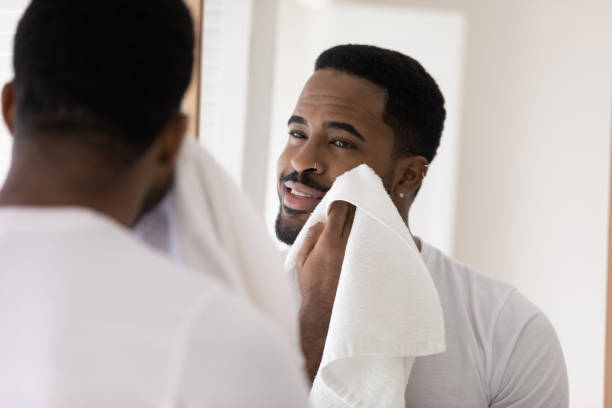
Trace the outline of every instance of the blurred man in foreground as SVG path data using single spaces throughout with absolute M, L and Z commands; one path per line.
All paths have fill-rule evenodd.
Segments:
M 20 21 L 14 44 L 15 79 L 4 87 L 2 94 L 3 117 L 15 140 L 10 170 L 0 197 L 0 406 L 95 407 L 237 407 L 305 407 L 305 389 L 301 373 L 290 361 L 291 347 L 278 328 L 249 306 L 229 293 L 214 279 L 184 271 L 136 240 L 129 231 L 146 204 L 157 200 L 170 183 L 187 122 L 179 107 L 190 79 L 193 56 L 193 29 L 188 11 L 181 0 L 95 0 L 33 0 Z

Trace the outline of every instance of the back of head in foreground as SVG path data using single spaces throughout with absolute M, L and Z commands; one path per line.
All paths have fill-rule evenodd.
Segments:
M 132 224 L 144 204 L 168 185 L 186 125 L 186 118 L 180 111 L 181 101 L 191 78 L 194 40 L 192 23 L 188 10 L 181 0 L 108 0 L 100 1 L 64 0 L 33 0 L 20 20 L 14 42 L 14 80 L 4 86 L 2 95 L 3 117 L 14 138 L 13 157 L 8 177 L 0 193 L 0 205 L 85 206 L 106 214 L 127 225 Z

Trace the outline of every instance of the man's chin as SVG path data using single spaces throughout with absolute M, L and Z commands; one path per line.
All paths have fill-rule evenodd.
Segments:
M 280 208 L 275 223 L 275 231 L 277 238 L 282 242 L 288 245 L 292 245 L 295 241 L 310 214 L 311 213 L 304 212 L 290 211 L 292 209 Z

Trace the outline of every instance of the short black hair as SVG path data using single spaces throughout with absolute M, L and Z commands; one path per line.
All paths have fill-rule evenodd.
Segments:
M 368 45 L 345 44 L 333 47 L 320 54 L 315 63 L 315 71 L 323 69 L 331 69 L 361 77 L 385 89 L 387 96 L 383 119 L 394 131 L 394 157 L 418 155 L 424 156 L 430 163 L 435 157 L 443 129 L 446 112 L 444 106 L 444 98 L 437 84 L 419 62 L 412 58 L 399 52 Z
M 135 159 L 150 146 L 163 128 L 179 109 L 192 74 L 194 39 L 193 25 L 189 11 L 182 0 L 33 0 L 19 22 L 14 41 L 14 86 L 17 97 L 17 126 L 36 131 L 79 134 L 88 133 L 102 134 L 109 144 L 123 149 Z

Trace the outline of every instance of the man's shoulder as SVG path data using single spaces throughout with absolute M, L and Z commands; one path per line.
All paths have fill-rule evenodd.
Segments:
M 127 306 L 148 303 L 156 305 L 168 302 L 172 305 L 187 305 L 197 303 L 202 296 L 221 301 L 223 297 L 217 293 L 222 285 L 213 278 L 195 273 L 172 262 L 168 257 L 139 240 L 126 228 L 107 216 L 86 208 L 68 207 L 37 209 L 16 207 L 0 209 L 0 225 L 0 240 L 2 244 L 3 264 L 8 269 L 28 270 L 30 274 L 38 274 L 42 270 L 54 275 L 57 285 L 66 285 L 72 288 L 71 282 L 79 282 L 79 292 L 105 293 L 122 299 L 125 294 Z M 129 295 L 130 291 L 140 293 L 136 300 Z M 24 257 L 26 249 L 30 256 Z
M 476 378 L 482 381 L 478 390 L 486 390 L 482 398 L 492 407 L 509 406 L 520 402 L 519 406 L 567 406 L 567 378 L 563 354 L 553 326 L 541 310 L 509 284 L 484 276 L 470 267 L 447 256 L 443 252 L 425 244 L 421 253 L 437 288 L 444 309 L 448 351 L 440 356 L 432 356 L 428 364 L 438 363 L 440 369 L 461 371 L 466 378 Z M 431 380 L 426 363 L 418 367 L 426 380 Z M 471 362 L 472 374 L 465 364 L 466 359 Z
M 554 337 L 554 330 L 544 313 L 533 303 L 524 296 L 512 285 L 483 275 L 471 267 L 451 258 L 432 246 L 423 244 L 423 257 L 438 291 L 445 313 L 445 318 L 452 319 L 455 323 L 479 331 L 476 335 L 490 345 L 494 344 L 500 336 L 502 342 L 507 343 L 512 336 L 527 335 L 532 332 L 547 329 Z M 488 354 L 492 350 L 482 350 Z
M 489 309 L 497 307 L 498 311 L 505 303 L 514 301 L 516 290 L 514 286 L 487 276 L 479 272 L 473 268 L 447 255 L 440 250 L 423 242 L 422 249 L 423 259 L 437 288 L 441 298 L 448 297 L 459 300 L 474 307 L 485 307 Z

